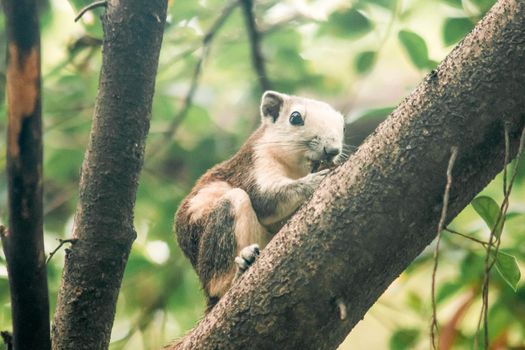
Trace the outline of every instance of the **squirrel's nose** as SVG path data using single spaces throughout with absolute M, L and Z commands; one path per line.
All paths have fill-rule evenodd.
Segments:
M 324 152 L 327 159 L 331 160 L 340 153 L 340 149 L 336 147 L 332 147 L 328 146 L 329 147 L 324 147 Z

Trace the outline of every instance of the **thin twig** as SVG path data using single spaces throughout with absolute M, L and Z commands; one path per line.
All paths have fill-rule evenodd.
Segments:
M 193 100 L 202 72 L 202 67 L 204 62 L 207 57 L 213 40 L 220 29 L 224 24 L 238 4 L 238 0 L 235 0 L 228 4 L 223 10 L 221 14 L 211 26 L 208 31 L 204 36 L 202 42 L 202 52 L 200 57 L 195 66 L 190 85 L 190 87 L 185 97 L 181 108 L 164 134 L 164 139 L 171 139 L 174 135 L 186 116 L 188 111 L 192 104 Z
M 194 68 L 189 88 L 185 96 L 181 107 L 177 114 L 173 118 L 167 129 L 163 132 L 163 136 L 157 145 L 153 146 L 151 151 L 147 158 L 151 158 L 154 154 L 160 154 L 165 145 L 171 140 L 186 117 L 192 105 L 194 96 L 197 89 L 202 72 L 203 63 L 208 55 L 213 40 L 220 29 L 224 24 L 238 4 L 238 0 L 234 0 L 227 5 L 223 10 L 220 16 L 217 18 L 203 38 L 202 43 L 202 52 Z
M 510 142 L 509 137 L 508 126 L 506 123 L 504 127 L 505 153 L 505 157 L 504 161 L 505 161 L 504 165 L 503 178 L 503 193 L 505 198 L 507 195 L 508 190 L 507 185 L 507 173 L 506 168 L 509 161 L 510 151 Z
M 77 16 L 75 17 L 74 21 L 76 22 L 87 12 L 98 7 L 107 7 L 107 1 L 105 0 L 99 0 L 101 1 L 96 1 L 88 5 L 81 9 Z
M 195 93 L 201 76 L 203 63 L 207 56 L 209 51 L 209 47 L 207 44 L 202 47 L 202 53 L 199 59 L 194 68 L 194 69 L 189 89 L 185 97 L 181 108 L 173 119 L 167 130 L 164 133 L 164 139 L 168 140 L 172 138 L 185 118 L 192 104 Z
M 459 232 L 448 228 L 449 227 L 445 227 L 444 230 L 445 231 L 453 234 L 458 235 L 465 238 L 475 242 L 483 245 L 484 246 L 488 245 L 488 242 L 483 241 L 475 238 L 473 237 Z
M 1 331 L 0 334 L 1 337 L 5 346 L 6 346 L 6 350 L 12 350 L 13 348 L 13 341 L 12 343 L 13 338 L 12 334 L 8 331 Z
M 448 209 L 449 195 L 452 182 L 452 171 L 454 163 L 457 157 L 458 149 L 455 145 L 451 149 L 451 154 L 446 173 L 446 179 L 447 179 L 443 197 L 443 203 L 440 220 L 439 221 L 437 231 L 437 240 L 434 255 L 434 264 L 432 276 L 431 292 L 432 302 L 432 310 L 431 333 L 431 344 L 433 349 L 436 349 L 436 333 L 438 332 L 438 328 L 436 312 L 435 284 L 439 258 L 439 248 L 441 237 L 440 233 L 442 232 L 445 225 L 447 211 Z
M 79 240 L 77 239 L 74 238 L 70 239 L 57 239 L 59 240 L 59 244 L 49 255 L 46 261 L 46 263 L 47 265 L 52 258 L 64 244 L 69 243 L 73 244 L 77 242 Z
M 519 163 L 524 148 L 525 140 L 525 127 L 522 131 L 520 138 L 518 150 L 514 170 L 507 187 L 507 165 L 510 161 L 510 145 L 508 125 L 505 125 L 504 133 L 505 145 L 505 155 L 503 173 L 503 189 L 504 197 L 495 223 L 491 230 L 488 243 L 486 250 L 484 276 L 482 287 L 482 306 L 477 326 L 476 335 L 474 341 L 474 349 L 478 348 L 478 338 L 482 320 L 484 327 L 484 349 L 488 349 L 489 345 L 488 330 L 489 326 L 488 321 L 488 302 L 489 292 L 490 272 L 496 262 L 501 242 L 501 236 L 509 203 L 510 194 L 517 174 Z M 496 230 L 500 230 L 500 237 L 495 236 Z M 496 243 L 492 254 L 493 240 L 496 239 Z
M 241 0 L 240 2 L 242 7 L 251 51 L 252 64 L 257 76 L 260 87 L 263 92 L 271 89 L 271 83 L 268 77 L 261 49 L 261 36 L 256 24 L 255 16 L 253 6 L 253 0 Z

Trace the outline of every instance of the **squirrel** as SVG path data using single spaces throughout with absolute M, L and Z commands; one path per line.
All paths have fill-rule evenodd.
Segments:
M 202 176 L 177 210 L 175 221 L 175 229 L 179 245 L 197 273 L 203 286 L 209 311 L 227 291 L 235 280 L 255 262 L 259 252 L 292 215 L 312 194 L 329 171 L 344 158 L 343 147 L 344 117 L 327 103 L 268 90 L 262 96 L 260 105 L 261 125 L 248 139 L 233 157 L 213 167 Z

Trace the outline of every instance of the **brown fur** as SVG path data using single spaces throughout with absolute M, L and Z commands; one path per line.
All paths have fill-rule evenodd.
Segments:
M 261 249 L 296 210 L 313 192 L 326 172 L 308 174 L 312 168 L 304 154 L 318 156 L 320 144 L 323 138 L 310 130 L 288 125 L 287 115 L 294 109 L 300 110 L 306 118 L 314 118 L 305 122 L 316 127 L 329 125 L 321 119 L 325 113 L 339 123 L 332 128 L 341 127 L 341 132 L 328 134 L 325 139 L 335 143 L 340 134 L 342 143 L 342 129 L 343 125 L 328 106 L 319 102 L 267 91 L 263 97 L 261 108 L 263 122 L 233 157 L 211 168 L 200 178 L 188 196 L 183 200 L 176 214 L 176 231 L 179 245 L 196 270 L 203 285 L 210 309 L 228 289 L 236 276 L 234 259 L 242 249 L 256 243 Z M 309 105 L 313 111 L 318 110 L 321 115 L 308 115 L 306 111 Z M 290 133 L 298 132 L 295 140 Z

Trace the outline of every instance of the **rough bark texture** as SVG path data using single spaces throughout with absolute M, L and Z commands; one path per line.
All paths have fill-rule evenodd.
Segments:
M 109 2 L 105 13 L 102 17 L 104 31 L 103 60 L 98 94 L 90 140 L 82 168 L 80 184 L 80 199 L 77 210 L 73 235 L 79 240 L 67 251 L 62 283 L 53 328 L 53 349 L 106 349 L 109 343 L 117 299 L 122 277 L 132 243 L 136 235 L 133 225 L 133 211 L 139 174 L 143 161 L 145 140 L 149 126 L 156 71 L 166 15 L 167 0 L 114 0 Z
M 43 241 L 42 182 L 41 86 L 40 53 L 40 37 L 37 10 L 37 0 L 2 0 L 5 13 L 8 42 L 7 55 L 7 104 L 8 108 L 7 157 L 9 228 L 3 236 L 2 240 L 8 268 L 13 324 L 13 344 L 15 349 L 50 349 L 49 320 L 49 308 L 45 257 Z
M 332 173 L 311 200 L 276 236 L 262 252 L 259 259 L 196 328 L 171 349 L 335 349 L 388 286 L 435 237 L 446 179 L 445 175 L 451 146 L 459 146 L 459 154 L 454 167 L 447 222 L 457 215 L 486 184 L 502 169 L 504 160 L 504 124 L 508 122 L 513 155 L 525 120 L 525 2 L 521 0 L 501 0 L 444 61 L 434 73 L 430 74 L 344 165 Z M 337 301 L 345 303 L 349 315 L 341 321 Z

